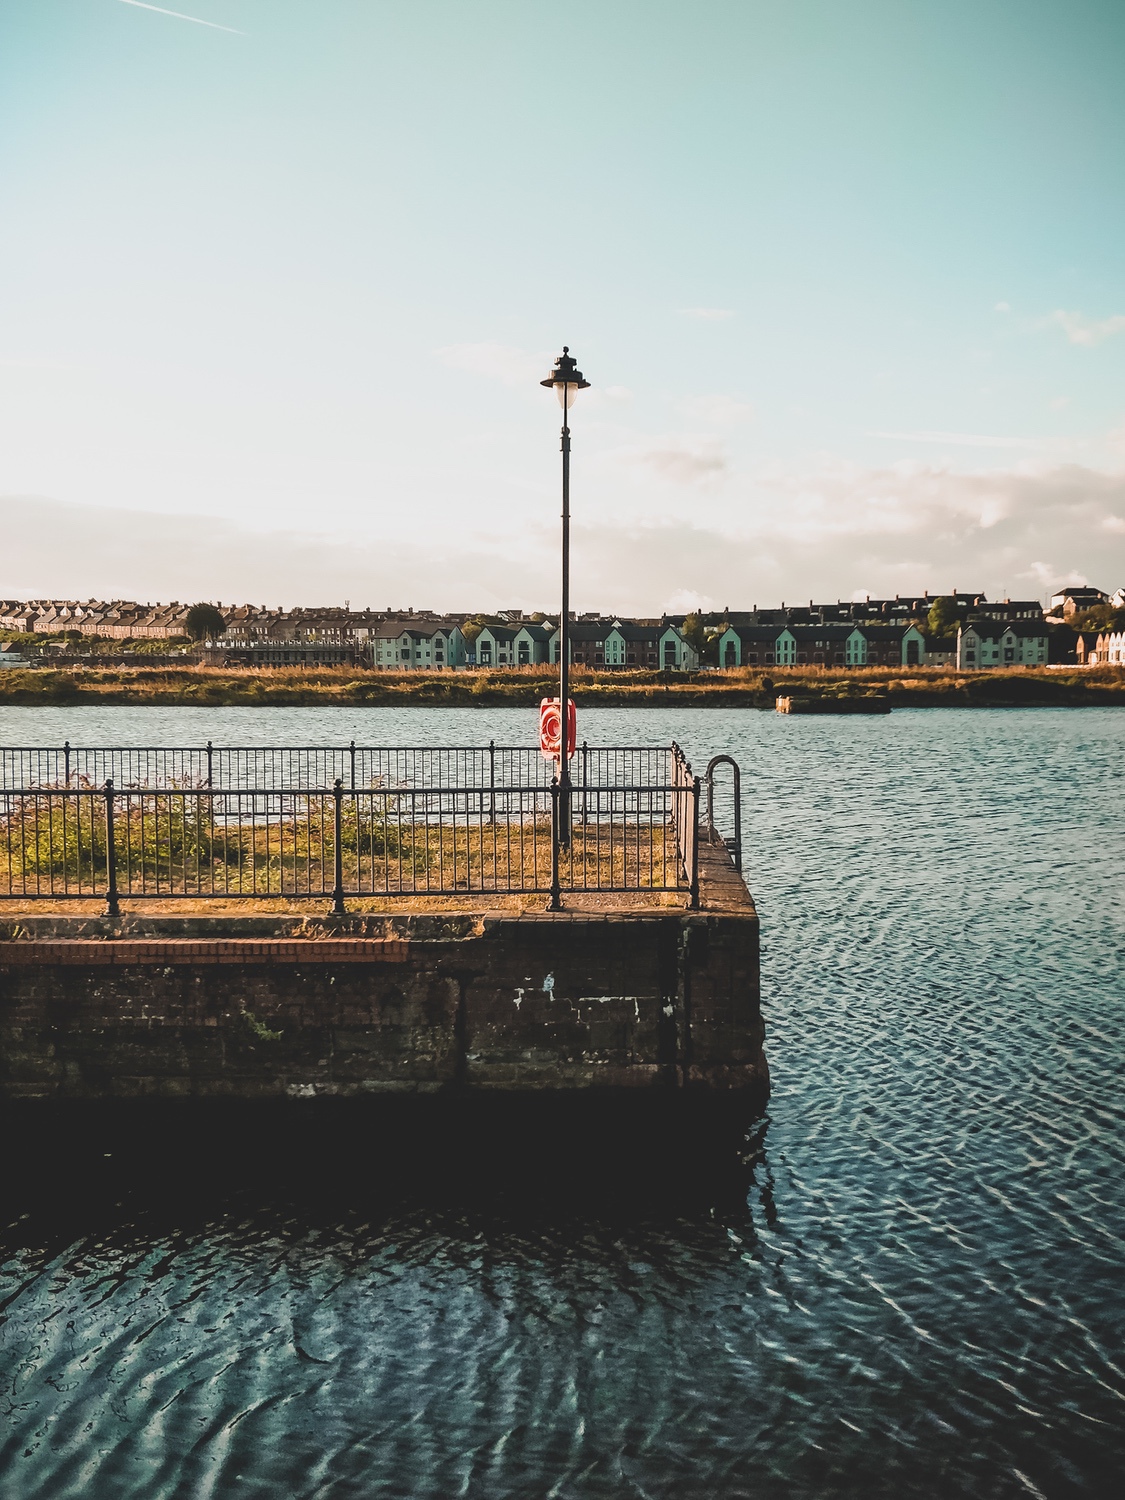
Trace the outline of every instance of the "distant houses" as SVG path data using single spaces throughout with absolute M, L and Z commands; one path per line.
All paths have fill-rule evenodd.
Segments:
M 926 639 L 917 626 L 820 624 L 793 624 L 781 626 L 731 626 L 720 636 L 718 644 L 718 663 L 725 668 L 744 666 L 836 666 L 849 667 L 923 665 L 926 659 Z
M 680 673 L 709 669 L 885 668 L 944 667 L 968 671 L 1065 664 L 1125 664 L 1122 630 L 1125 592 L 1076 587 L 1053 595 L 1048 615 L 1036 600 L 989 600 L 981 591 L 793 605 L 647 618 L 585 614 L 572 616 L 568 632 L 571 664 L 580 670 Z M 258 666 L 364 666 L 385 671 L 512 670 L 559 666 L 559 620 L 510 608 L 493 615 L 437 614 L 429 610 L 351 609 L 349 605 L 293 608 L 217 604 L 226 627 L 221 635 L 192 649 L 203 662 Z M 0 600 L 0 631 L 45 640 L 23 650 L 33 664 L 47 652 L 107 652 L 109 642 L 123 642 L 127 654 L 146 642 L 186 637 L 188 603 L 140 604 L 129 600 Z
M 1103 664 L 1125 664 L 1125 628 L 1113 631 L 1104 631 L 1086 636 L 1087 644 L 1083 653 L 1085 664 L 1091 666 Z
M 568 634 L 572 664 L 606 670 L 649 670 L 680 671 L 697 670 L 700 664 L 698 653 L 679 628 L 665 619 L 658 622 L 613 619 L 600 621 L 580 620 L 571 625 Z M 560 655 L 560 632 L 556 626 L 550 637 L 549 662 L 557 665 Z

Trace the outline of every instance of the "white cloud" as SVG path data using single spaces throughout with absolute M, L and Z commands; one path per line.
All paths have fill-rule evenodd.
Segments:
M 1031 594 L 1087 579 L 1108 588 L 1125 574 L 1125 476 L 1067 463 L 1032 472 L 1007 467 L 966 474 L 947 466 L 915 463 L 881 470 L 840 463 L 788 473 L 772 467 L 748 482 L 725 473 L 722 451 L 684 445 L 633 451 L 630 461 L 641 478 L 661 474 L 679 486 L 674 511 L 663 520 L 627 520 L 611 497 L 622 488 L 619 477 L 576 509 L 573 564 L 574 608 L 651 614 L 675 599 L 736 608 L 788 599 L 972 588 L 996 594 L 1015 579 Z M 543 520 L 486 531 L 473 513 L 460 526 L 398 537 L 267 530 L 211 516 L 161 515 L 26 497 L 0 498 L 0 596 L 196 598 L 315 604 L 350 598 L 355 605 L 480 609 L 517 607 L 550 609 L 557 596 L 558 531 L 550 505 L 531 511 Z M 331 515 L 328 494 L 318 514 Z
M 995 304 L 993 310 L 999 313 L 1007 313 L 1011 311 L 1011 307 L 1009 303 L 1005 301 L 1000 301 Z
M 619 456 L 632 468 L 653 472 L 663 479 L 674 484 L 688 486 L 718 479 L 727 471 L 728 463 L 725 455 L 713 439 L 671 438 L 649 446 L 622 450 Z
M 747 424 L 754 420 L 755 414 L 753 405 L 747 401 L 723 394 L 713 394 L 687 398 L 681 406 L 687 420 L 707 426 L 728 427 Z
M 1052 313 L 1050 320 L 1062 328 L 1072 344 L 1087 347 L 1092 347 L 1117 334 L 1125 332 L 1125 315 L 1117 314 L 1101 320 L 1085 318 L 1082 314 L 1059 309 Z
M 447 346 L 435 350 L 436 357 L 448 367 L 514 386 L 526 386 L 542 380 L 550 371 L 554 362 L 554 356 L 534 353 L 515 347 L 492 342 L 480 342 Z
M 694 590 L 679 589 L 675 591 L 662 602 L 662 609 L 670 614 L 690 613 L 696 611 L 712 611 L 717 607 L 711 597 Z
M 905 432 L 875 431 L 870 436 L 915 443 L 1000 449 L 1050 450 L 1059 448 L 1059 440 L 1010 437 L 938 431 Z
M 680 310 L 682 316 L 704 321 L 722 321 L 731 319 L 736 316 L 735 310 L 720 308 L 695 307 Z

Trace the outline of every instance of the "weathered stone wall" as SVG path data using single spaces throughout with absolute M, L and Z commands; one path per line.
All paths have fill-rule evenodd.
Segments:
M 700 913 L 675 910 L 348 918 L 306 936 L 296 918 L 125 918 L 111 934 L 68 919 L 32 918 L 0 929 L 0 1099 L 344 1097 L 396 1093 L 718 1090 L 763 1103 L 768 1089 L 759 1003 L 757 917 L 739 881 L 742 900 L 716 899 Z

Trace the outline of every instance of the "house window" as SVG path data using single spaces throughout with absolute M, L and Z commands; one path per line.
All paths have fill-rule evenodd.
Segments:
M 1010 647 L 1006 647 L 1004 650 L 1004 661 L 1012 661 L 1014 657 L 1014 649 Z
M 636 661 L 636 652 L 628 652 L 626 659 L 628 665 L 635 665 Z
M 732 667 L 736 665 L 736 648 L 734 642 L 728 642 L 724 650 L 724 664 L 728 667 Z
M 765 652 L 765 664 L 774 664 L 774 652 Z

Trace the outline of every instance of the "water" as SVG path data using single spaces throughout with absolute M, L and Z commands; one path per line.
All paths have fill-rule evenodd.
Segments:
M 745 1213 L 553 1202 L 549 1182 L 529 1196 L 445 1207 L 411 1199 L 303 1202 L 250 1183 L 215 1202 L 153 1205 L 143 1183 L 119 1183 L 97 1214 L 40 1196 L 12 1207 L 3 1280 L 0 1494 L 8 1497 L 156 1497 L 609 1496 L 1062 1496 L 1116 1493 L 1125 1456 L 1125 1144 L 1119 1074 L 1125 1031 L 1122 786 L 1125 713 L 1090 710 L 900 711 L 887 718 L 808 719 L 721 710 L 587 713 L 581 727 L 593 743 L 680 740 L 696 764 L 725 749 L 744 765 L 748 877 L 763 916 L 763 984 L 774 1089 Z M 5 742 L 384 741 L 521 742 L 535 730 L 531 711 L 80 709 L 3 709 Z

